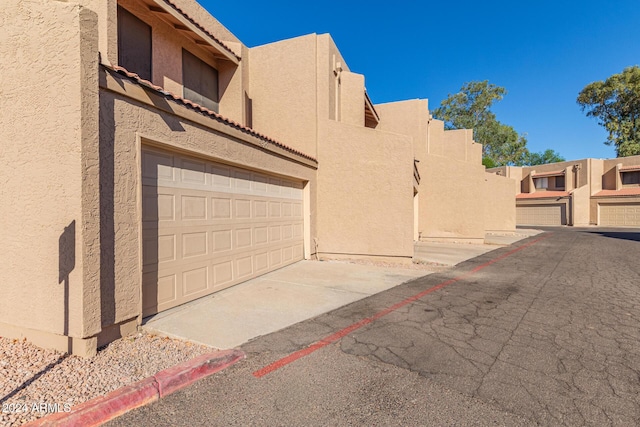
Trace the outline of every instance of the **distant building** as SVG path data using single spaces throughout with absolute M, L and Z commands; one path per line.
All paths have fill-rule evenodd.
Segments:
M 640 155 L 622 158 L 606 159 L 586 159 L 526 167 L 500 167 L 487 170 L 493 173 L 515 179 L 517 221 L 517 225 L 562 225 L 585 226 L 591 225 L 606 226 L 640 227 Z

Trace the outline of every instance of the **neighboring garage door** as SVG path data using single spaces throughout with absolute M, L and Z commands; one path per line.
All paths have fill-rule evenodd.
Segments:
M 516 225 L 546 225 L 550 226 L 563 225 L 567 225 L 566 204 L 551 204 L 549 205 L 529 205 L 517 206 L 516 211 Z
M 143 315 L 147 316 L 206 295 L 303 259 L 303 194 L 301 182 L 278 178 L 252 171 L 153 149 L 145 148 L 142 153 L 143 207 Z
M 604 226 L 631 226 L 640 227 L 640 203 L 634 204 L 601 204 L 599 209 L 600 213 L 600 218 L 599 225 Z

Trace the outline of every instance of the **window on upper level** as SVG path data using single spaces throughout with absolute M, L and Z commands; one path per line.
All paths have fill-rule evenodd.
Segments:
M 640 171 L 632 171 L 628 172 L 621 172 L 621 176 L 622 184 L 625 185 L 636 185 L 640 184 Z
M 537 189 L 547 189 L 548 187 L 548 178 L 546 177 L 542 177 L 544 178 L 534 178 L 534 182 L 536 190 Z
M 183 87 L 183 97 L 213 111 L 219 112 L 218 73 L 216 69 L 203 61 L 188 51 L 183 49 L 182 53 Z
M 552 176 L 538 177 L 533 179 L 536 190 L 565 191 L 565 175 L 558 175 L 556 176 Z
M 118 6 L 117 16 L 118 46 L 118 64 L 129 71 L 137 74 L 143 79 L 151 81 L 152 77 L 152 44 L 151 27 L 128 11 L 120 6 Z

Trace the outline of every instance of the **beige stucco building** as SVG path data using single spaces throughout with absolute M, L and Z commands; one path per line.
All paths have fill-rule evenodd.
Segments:
M 514 181 L 483 171 L 480 146 L 472 141 L 471 131 L 444 131 L 442 123 L 430 118 L 426 99 L 374 106 L 364 89 L 364 75 L 352 73 L 329 35 L 309 35 L 254 48 L 247 47 L 193 0 L 7 0 L 0 10 L 0 161 L 0 231 L 9 249 L 1 259 L 0 337 L 25 337 L 39 345 L 90 355 L 97 347 L 135 330 L 142 318 L 306 258 L 374 257 L 410 262 L 415 239 L 483 241 L 485 231 L 511 231 L 515 228 Z
M 517 225 L 562 225 L 585 226 L 593 225 L 604 226 L 640 227 L 640 156 L 608 159 L 586 159 L 526 167 L 511 167 L 507 166 L 488 170 L 493 173 L 511 178 L 515 180 L 517 219 Z

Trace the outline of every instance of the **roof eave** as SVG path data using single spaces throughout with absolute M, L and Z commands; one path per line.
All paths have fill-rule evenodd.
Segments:
M 212 48 L 214 55 L 221 59 L 230 61 L 236 65 L 239 65 L 240 57 L 233 52 L 226 46 L 206 31 L 174 5 L 170 2 L 163 0 L 147 0 L 155 6 L 149 6 L 149 10 L 174 27 L 177 31 L 183 31 L 190 34 L 196 44 L 206 48 L 207 47 Z M 166 18 L 168 14 L 175 20 L 179 22 L 179 25 Z

